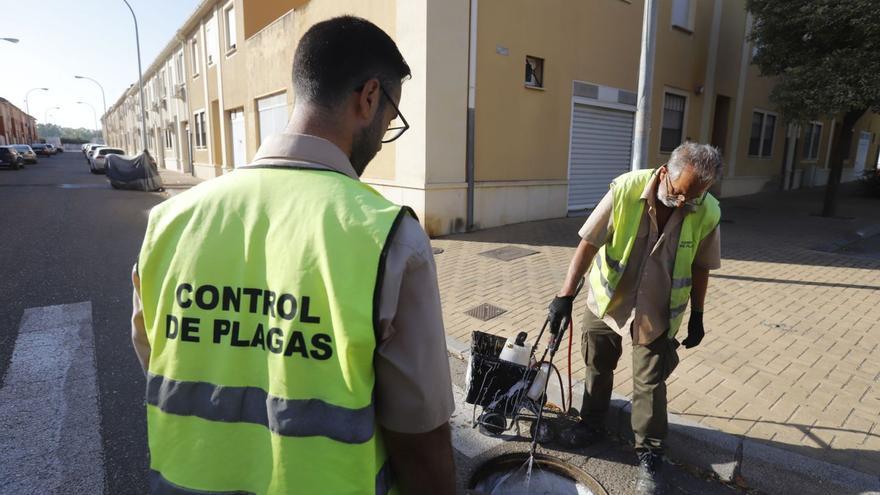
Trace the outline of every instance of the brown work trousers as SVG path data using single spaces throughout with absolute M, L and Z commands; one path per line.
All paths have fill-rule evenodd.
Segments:
M 667 339 L 665 335 L 646 345 L 634 345 L 632 351 L 633 389 L 631 423 L 635 438 L 636 451 L 650 450 L 656 452 L 662 452 L 668 431 L 666 380 L 678 364 L 679 360 L 676 349 L 680 345 L 676 339 Z M 581 350 L 586 366 L 585 387 L 581 412 L 582 420 L 588 425 L 595 428 L 604 428 L 604 420 L 610 405 L 614 372 L 622 353 L 622 337 L 588 310 L 583 326 Z

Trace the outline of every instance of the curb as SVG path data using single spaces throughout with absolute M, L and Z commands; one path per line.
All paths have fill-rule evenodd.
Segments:
M 762 443 L 756 440 L 711 428 L 671 412 L 668 416 L 670 434 L 667 443 L 667 455 L 678 462 L 712 474 L 723 481 L 768 493 L 796 493 L 800 495 L 826 495 L 830 493 L 845 493 L 865 495 L 880 495 L 880 476 L 874 476 Z M 612 393 L 611 404 L 605 427 L 610 432 L 633 443 L 633 433 L 630 425 L 631 403 L 627 397 Z M 469 345 L 446 335 L 447 351 L 450 356 L 467 361 L 470 353 Z M 579 404 L 582 400 L 583 381 L 573 382 L 573 404 Z M 560 402 L 559 387 L 551 380 L 548 389 L 549 400 Z

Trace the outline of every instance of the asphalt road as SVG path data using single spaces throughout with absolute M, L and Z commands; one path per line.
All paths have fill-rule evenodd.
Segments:
M 164 198 L 157 194 L 113 190 L 103 175 L 91 175 L 81 152 L 68 152 L 50 157 L 41 157 L 38 164 L 26 166 L 23 170 L 0 169 L 0 287 L 0 388 L 4 385 L 24 309 L 91 301 L 97 375 L 99 414 L 82 427 L 99 428 L 105 476 L 105 494 L 144 493 L 147 463 L 143 394 L 145 382 L 130 343 L 131 269 L 137 256 L 149 209 Z
M 131 269 L 137 255 L 150 208 L 165 199 L 160 194 L 112 190 L 103 176 L 90 174 L 81 152 L 66 152 L 17 171 L 0 168 L 0 348 L 0 402 L 0 459 L 0 493 L 90 493 L 125 494 L 146 492 L 147 453 L 143 394 L 145 382 L 130 343 Z M 494 439 L 482 436 L 470 426 L 472 407 L 462 402 L 465 362 L 449 358 L 459 402 L 453 424 L 460 489 L 464 490 L 481 463 L 494 456 L 528 448 L 521 438 Z M 543 449 L 591 474 L 612 494 L 630 494 L 636 469 L 633 451 L 620 440 L 611 439 L 586 450 L 565 452 Z M 672 493 L 728 494 L 735 491 L 676 465 L 667 469 L 675 487 Z

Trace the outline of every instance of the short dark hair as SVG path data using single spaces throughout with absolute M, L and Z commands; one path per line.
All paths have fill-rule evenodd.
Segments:
M 369 79 L 376 78 L 387 90 L 398 85 L 412 73 L 393 40 L 380 28 L 367 20 L 352 16 L 342 16 L 315 24 L 303 36 L 296 50 L 293 63 L 293 82 L 297 98 L 329 109 L 334 108 L 353 91 Z

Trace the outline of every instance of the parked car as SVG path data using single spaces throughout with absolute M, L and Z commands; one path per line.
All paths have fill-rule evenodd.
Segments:
M 30 146 L 22 144 L 14 144 L 16 145 L 11 145 L 21 156 L 24 162 L 24 163 L 35 164 L 38 162 L 37 156 L 33 149 Z
M 86 160 L 91 166 L 91 164 L 90 160 L 92 156 L 92 153 L 95 149 L 106 146 L 104 145 L 91 143 L 93 144 L 89 144 L 85 151 Z
M 90 161 L 90 171 L 93 173 L 106 173 L 106 157 L 109 155 L 124 155 L 125 153 L 123 149 L 108 147 L 100 147 L 93 150 L 93 155 Z
M 48 148 L 46 144 L 40 143 L 33 143 L 29 146 L 34 150 L 36 154 L 46 156 L 52 156 L 53 153 L 51 152 L 50 148 Z
M 0 164 L 10 167 L 17 170 L 23 168 L 23 160 L 20 154 L 11 146 L 0 146 Z

